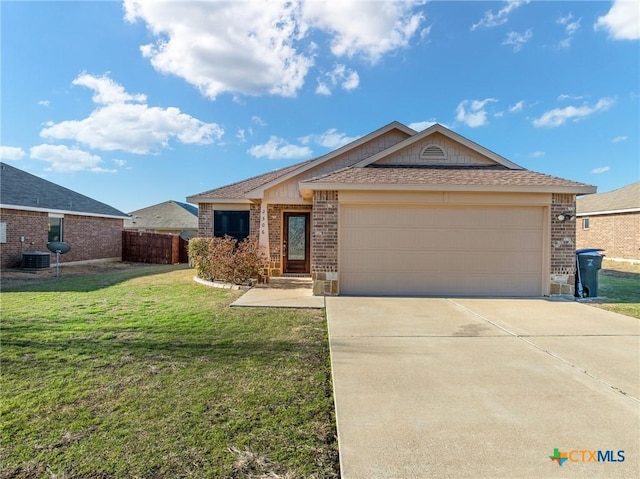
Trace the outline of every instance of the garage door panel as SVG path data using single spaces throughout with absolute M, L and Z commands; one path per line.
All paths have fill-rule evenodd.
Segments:
M 354 227 L 361 226 L 366 228 L 379 226 L 383 228 L 404 227 L 424 227 L 453 228 L 458 226 L 465 228 L 486 228 L 487 224 L 500 229 L 538 229 L 543 213 L 542 208 L 504 207 L 474 208 L 472 215 L 468 208 L 455 209 L 450 207 L 438 207 L 426 208 L 413 205 L 403 206 L 373 205 L 346 205 L 344 214 L 342 218 L 345 223 Z
M 405 272 L 422 272 L 426 275 L 433 273 L 456 272 L 476 272 L 487 275 L 498 273 L 510 274 L 521 273 L 539 275 L 541 271 L 542 258 L 539 254 L 515 253 L 511 254 L 493 253 L 459 253 L 454 256 L 444 255 L 437 252 L 426 252 L 421 255 L 420 261 L 416 261 L 416 253 L 396 251 L 390 252 L 380 251 L 376 253 L 377 261 L 371 261 L 370 251 L 354 251 L 345 259 L 341 269 L 366 273 L 380 273 L 401 274 Z M 518 263 L 518 270 L 514 272 L 514 263 Z
M 507 231 L 494 229 L 439 229 L 435 227 L 422 229 L 414 228 L 406 228 L 399 231 L 395 228 L 384 228 L 376 227 L 371 229 L 361 228 L 349 228 L 344 231 L 343 236 L 345 242 L 349 245 L 357 246 L 357 250 L 385 250 L 392 243 L 395 250 L 416 251 L 485 251 L 485 245 L 491 244 L 503 251 L 539 251 L 543 232 L 534 230 L 511 230 Z M 348 245 L 345 251 L 352 251 Z
M 441 207 L 410 205 L 340 205 L 340 289 L 343 294 L 446 294 L 479 295 L 540 295 L 542 286 L 544 230 L 543 225 L 544 211 L 543 207 Z
M 381 288 L 376 278 L 368 274 L 351 274 L 341 275 L 341 280 L 354 286 L 346 294 L 383 295 L 406 295 L 410 296 L 429 295 L 446 295 L 469 296 L 487 295 L 498 296 L 521 296 L 523 291 L 539 289 L 539 282 L 527 275 L 505 274 L 502 280 L 503 285 L 498 293 L 492 283 L 486 281 L 486 276 L 479 274 L 468 274 L 463 277 L 457 274 L 444 274 L 428 276 L 408 273 L 404 274 L 391 284 Z

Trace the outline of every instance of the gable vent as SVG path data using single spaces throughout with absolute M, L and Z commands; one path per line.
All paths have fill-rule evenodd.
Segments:
M 441 160 L 446 159 L 446 155 L 444 151 L 440 146 L 431 144 L 423 148 L 420 154 L 420 159 L 439 159 Z

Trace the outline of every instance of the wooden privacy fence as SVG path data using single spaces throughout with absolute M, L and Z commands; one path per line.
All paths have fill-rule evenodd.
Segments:
M 122 231 L 122 260 L 125 261 L 150 263 L 159 264 L 167 264 L 188 263 L 187 249 L 188 241 L 176 235 L 128 231 Z

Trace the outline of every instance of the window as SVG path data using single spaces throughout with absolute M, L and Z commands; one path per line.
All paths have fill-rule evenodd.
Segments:
M 587 230 L 589 229 L 589 218 L 583 218 L 582 221 L 582 229 Z
M 5 243 L 7 242 L 6 231 L 6 222 L 0 222 L 0 243 Z
M 48 242 L 57 241 L 63 241 L 63 218 L 57 217 L 49 217 L 49 225 L 48 238 Z
M 235 238 L 239 241 L 241 241 L 249 236 L 249 211 L 226 211 L 216 210 L 214 213 L 214 237 L 223 237 L 225 234 Z

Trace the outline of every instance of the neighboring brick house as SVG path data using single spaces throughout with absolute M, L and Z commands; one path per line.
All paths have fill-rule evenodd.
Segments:
M 576 199 L 577 209 L 576 236 L 578 248 L 599 248 L 604 249 L 603 254 L 611 259 L 640 260 L 640 181 L 609 192 L 600 193 Z
M 312 276 L 315 294 L 529 296 L 573 294 L 575 267 L 575 223 L 567 219 L 575 214 L 575 195 L 596 192 L 593 186 L 529 171 L 438 124 L 418 133 L 396 121 L 321 157 L 188 197 L 187 201 L 199 205 L 199 235 L 204 236 L 231 235 L 257 238 L 268 254 L 270 275 L 305 275 Z
M 198 229 L 198 209 L 192 205 L 180 202 L 171 200 L 137 210 L 129 213 L 129 218 L 125 219 L 124 226 L 124 230 L 131 231 L 181 235 L 184 237 L 189 238 L 197 235 Z
M 0 163 L 0 268 L 20 267 L 23 252 L 34 251 L 48 252 L 46 246 L 49 241 L 63 241 L 71 246 L 71 252 L 61 256 L 61 263 L 96 260 L 121 260 L 123 220 L 127 218 L 126 214 L 110 206 L 38 177 L 4 163 Z M 51 264 L 56 261 L 53 254 Z

